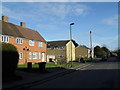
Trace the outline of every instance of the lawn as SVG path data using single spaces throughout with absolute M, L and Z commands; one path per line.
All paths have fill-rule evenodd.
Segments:
M 46 63 L 45 67 L 48 72 L 54 72 L 58 71 L 62 69 L 67 69 L 71 67 L 72 64 L 72 68 L 73 67 L 77 66 L 83 63 L 76 62 L 68 63 L 58 64 L 60 63 L 55 64 L 54 62 L 49 62 L 47 63 Z M 20 69 L 24 71 L 25 70 L 27 69 L 27 65 L 27 64 L 23 64 L 25 65 L 18 65 L 18 69 L 20 70 Z M 32 71 L 34 69 L 34 72 L 36 67 L 37 68 L 40 66 L 37 64 L 33 64 L 32 67 L 33 68 Z M 22 69 L 22 68 L 26 68 L 26 69 Z M 38 71 L 36 71 L 36 72 L 40 72 Z M 29 71 L 30 70 L 28 70 L 28 71 Z
M 47 65 L 44 67 L 49 68 L 57 67 L 66 68 L 70 68 L 72 64 L 72 67 L 77 66 L 83 63 L 74 62 L 70 63 L 58 64 L 60 63 L 56 64 L 53 62 L 49 62 L 45 64 Z M 18 65 L 18 68 L 27 68 L 27 64 L 22 64 L 24 65 Z M 33 63 L 32 68 L 38 68 L 40 66 L 38 64 L 34 64 Z
M 93 61 L 96 61 L 102 59 L 100 58 L 92 58 L 92 62 Z M 85 61 L 90 61 L 91 59 L 89 58 L 84 58 Z
M 57 64 L 53 62 L 50 62 L 46 63 L 45 67 L 47 71 L 52 72 L 53 72 L 63 69 L 67 69 L 73 67 L 78 66 L 82 64 L 84 64 L 79 62 L 74 62 L 70 63 L 72 62 L 68 63 L 64 63 L 60 64 L 62 63 L 57 63 Z M 22 64 L 24 65 L 18 65 L 18 67 L 17 65 L 18 69 L 26 68 L 27 70 L 27 64 Z M 33 64 L 32 66 L 33 70 L 34 68 L 38 68 L 40 66 L 37 64 Z M 96 61 L 100 59 L 101 58 L 93 58 L 92 61 Z M 89 62 L 91 59 L 89 58 L 85 59 L 84 60 Z
M 46 66 L 44 67 L 49 68 L 57 67 L 66 68 L 70 68 L 72 64 L 72 67 L 77 66 L 81 64 L 83 64 L 78 62 L 66 63 L 61 64 L 59 63 L 55 64 L 54 62 L 50 62 L 46 63 Z M 18 68 L 27 68 L 27 64 L 22 64 L 24 65 L 18 65 Z M 34 68 L 38 68 L 40 66 L 37 64 L 33 64 L 32 67 Z M 93 58 L 92 61 L 96 61 L 102 59 L 100 58 Z M 88 58 L 84 58 L 85 61 L 90 61 L 92 59 Z

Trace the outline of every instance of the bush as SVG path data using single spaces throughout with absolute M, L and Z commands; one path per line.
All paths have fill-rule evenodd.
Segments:
M 14 74 L 15 71 L 17 67 L 19 56 L 17 49 L 14 45 L 6 43 L 2 43 L 2 73 L 3 77 L 9 76 Z

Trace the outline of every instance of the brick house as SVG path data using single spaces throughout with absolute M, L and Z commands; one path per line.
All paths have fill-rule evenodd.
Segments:
M 86 58 L 90 58 L 90 48 L 87 47 L 83 45 L 79 45 L 81 46 L 77 46 L 75 49 L 75 56 L 76 60 L 79 60 L 81 57 Z M 92 50 L 92 58 L 94 56 L 94 52 Z
M 26 24 L 23 22 L 20 23 L 20 25 L 16 25 L 9 22 L 8 21 L 8 17 L 4 16 L 2 16 L 2 20 L 0 20 L 0 22 L 2 26 L 2 30 L 1 31 L 3 32 L 0 32 L 0 38 L 1 42 L 11 43 L 12 44 L 17 47 L 17 48 L 19 55 L 19 63 L 17 64 L 24 64 L 28 62 L 36 63 L 39 62 L 46 62 L 46 41 L 37 31 L 27 28 L 26 29 Z
M 73 39 L 72 41 L 68 40 L 61 40 L 59 41 L 48 41 L 47 44 L 47 62 L 51 62 L 53 60 L 62 61 L 67 62 L 71 61 L 71 57 L 73 62 L 75 59 L 75 42 Z M 71 44 L 72 46 L 72 54 L 71 52 Z M 71 56 L 72 55 L 72 58 Z

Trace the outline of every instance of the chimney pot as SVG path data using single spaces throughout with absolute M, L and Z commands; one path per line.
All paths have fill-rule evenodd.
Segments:
M 8 22 L 8 17 L 6 16 L 2 16 L 2 21 L 7 22 Z
M 20 26 L 25 27 L 26 27 L 26 23 L 22 22 L 20 22 Z

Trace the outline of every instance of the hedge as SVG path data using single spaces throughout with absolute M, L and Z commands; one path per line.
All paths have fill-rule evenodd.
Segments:
M 17 67 L 19 56 L 17 49 L 14 45 L 7 43 L 2 43 L 2 73 L 3 77 L 6 76 L 8 76 L 13 75 Z

